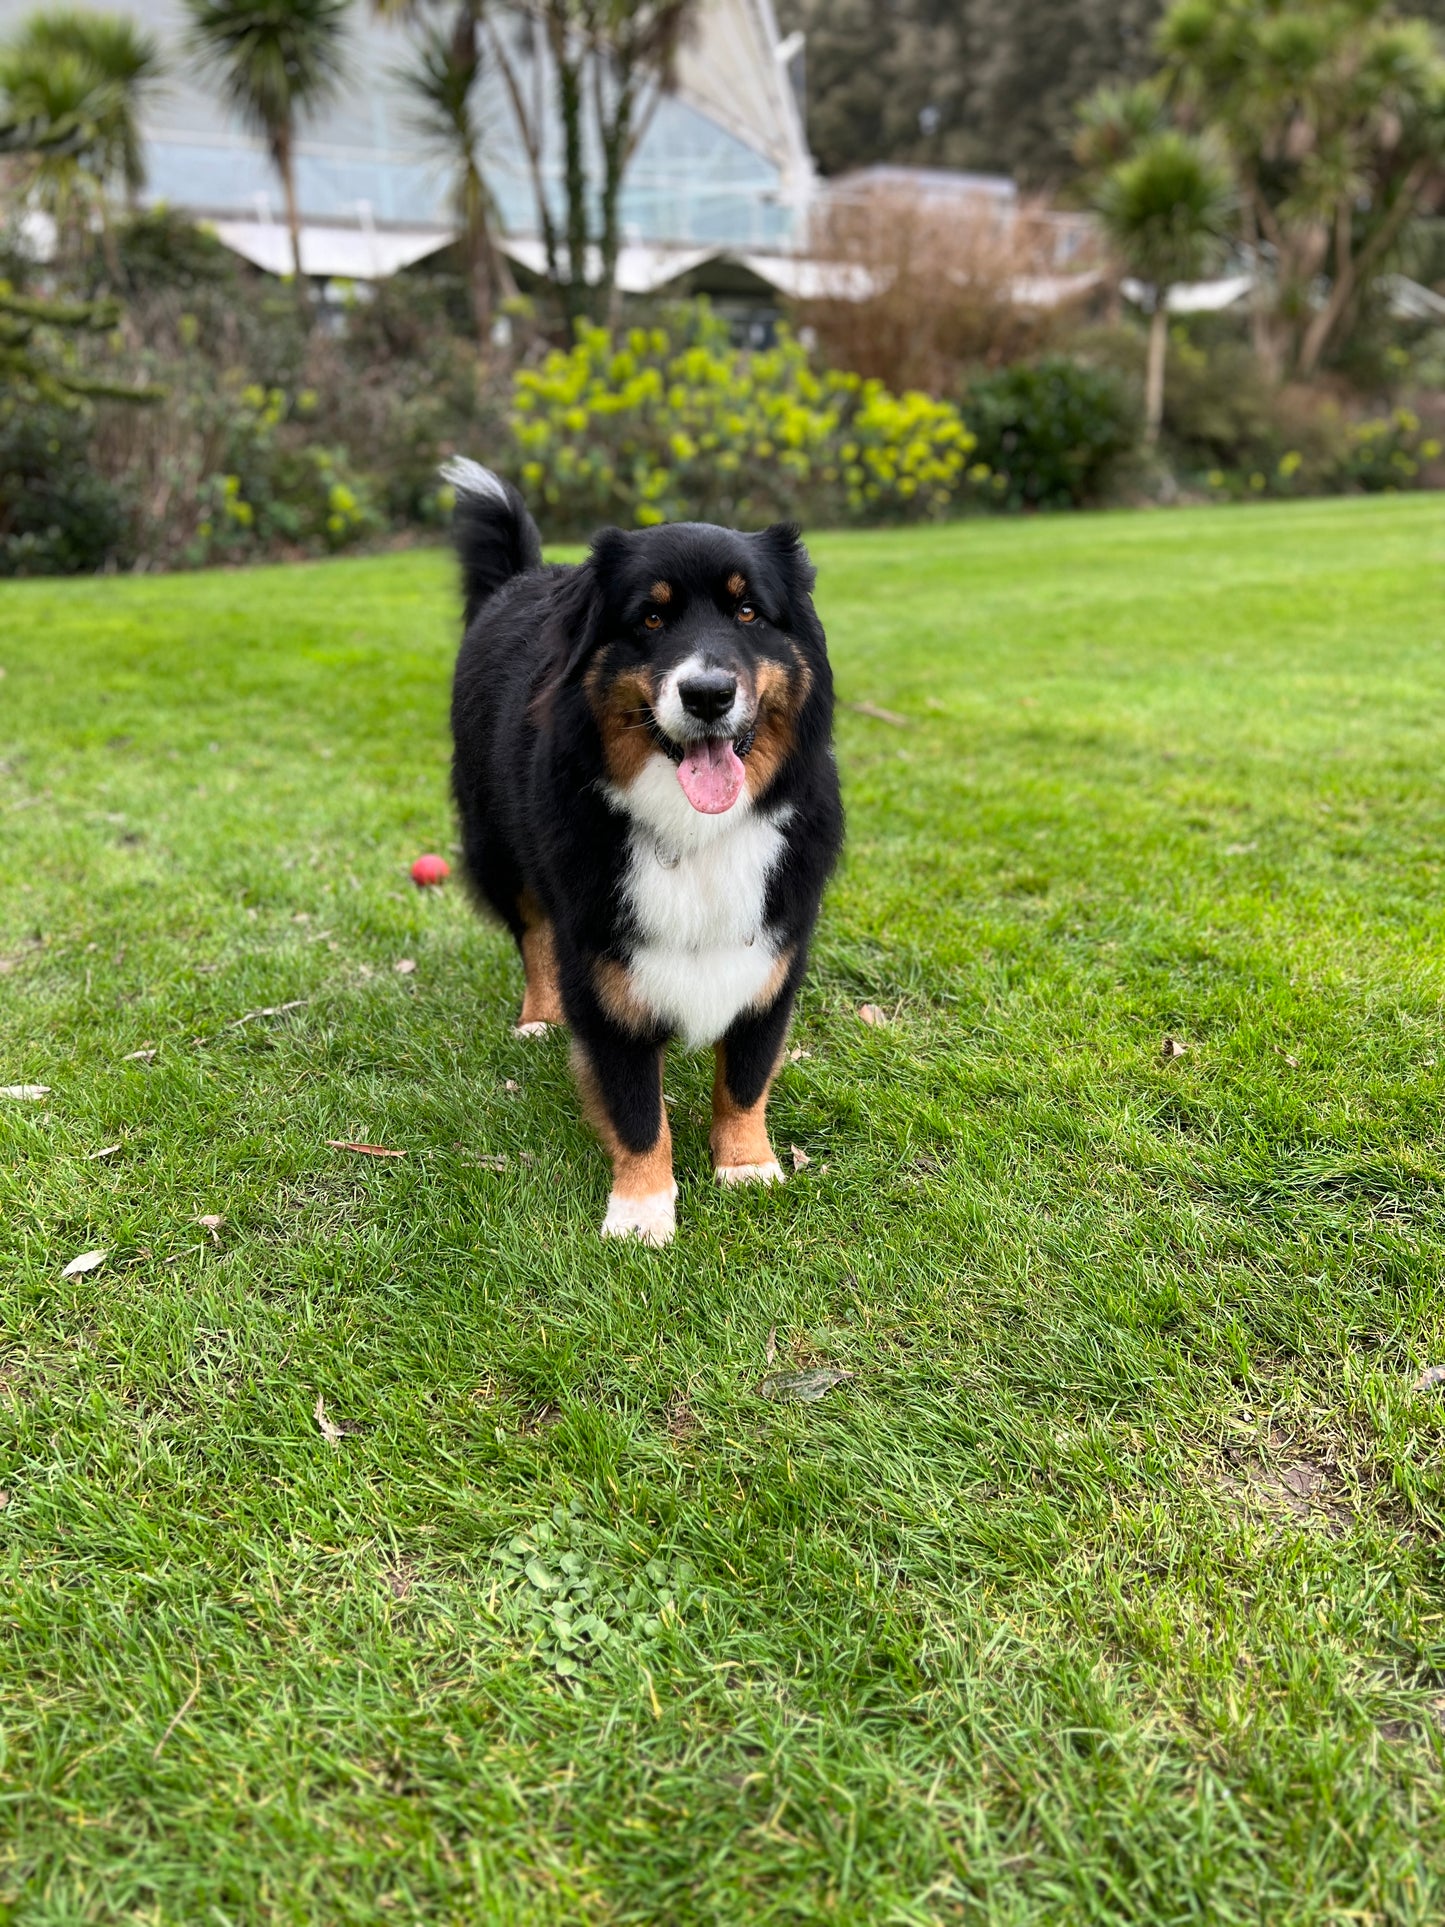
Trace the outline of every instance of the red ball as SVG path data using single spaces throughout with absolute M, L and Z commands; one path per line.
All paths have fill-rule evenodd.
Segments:
M 450 866 L 441 856 L 434 854 L 424 854 L 416 859 L 411 868 L 411 878 L 418 887 L 438 886 L 450 875 Z

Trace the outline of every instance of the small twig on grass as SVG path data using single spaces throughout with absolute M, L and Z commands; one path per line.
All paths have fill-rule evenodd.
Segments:
M 264 1007 L 251 1011 L 238 1018 L 229 1022 L 222 1027 L 223 1031 L 242 1026 L 257 1018 L 270 1017 L 286 1013 L 309 1004 L 310 999 L 297 999 L 276 1006 Z
M 201 1691 L 201 1677 L 198 1656 L 195 1660 L 196 1676 L 195 1685 L 168 1724 L 153 1752 L 153 1761 L 158 1761 L 162 1751 L 177 1726 L 193 1706 Z
M 868 701 L 853 701 L 845 704 L 844 706 L 863 716 L 900 728 L 912 727 L 912 719 Z

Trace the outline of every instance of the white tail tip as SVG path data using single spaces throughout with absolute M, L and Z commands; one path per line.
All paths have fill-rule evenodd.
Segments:
M 455 489 L 458 494 L 507 502 L 506 486 L 496 474 L 479 463 L 467 457 L 455 456 L 442 465 L 439 472 L 442 480 Z

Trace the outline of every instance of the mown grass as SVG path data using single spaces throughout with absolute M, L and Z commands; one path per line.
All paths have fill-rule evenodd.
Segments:
M 0 1101 L 0 1723 L 0 1896 L 17 1922 L 1435 1922 L 1445 1915 L 1441 1399 L 1414 1383 L 1444 1352 L 1445 516 L 1419 498 L 819 538 L 814 547 L 842 696 L 900 712 L 906 729 L 843 709 L 838 733 L 852 833 L 774 1112 L 776 1142 L 812 1160 L 780 1194 L 717 1195 L 705 1181 L 706 1064 L 678 1056 L 668 1070 L 683 1185 L 678 1243 L 663 1254 L 599 1243 L 606 1171 L 576 1114 L 561 1039 L 514 1041 L 515 959 L 459 895 L 411 890 L 410 857 L 450 845 L 444 706 L 455 619 L 441 554 L 177 579 L 10 586 L 0 594 L 0 1083 L 50 1085 L 43 1102 Z M 559 1579 L 589 1582 L 614 1635 L 578 1672 L 544 1606 Z M 779 1366 L 829 1362 L 855 1375 L 812 1406 L 760 1397 L 773 1329 Z M 379 1162 L 326 1148 L 352 1137 L 407 1151 Z M 62 1265 L 95 1246 L 104 1268 L 66 1281 Z

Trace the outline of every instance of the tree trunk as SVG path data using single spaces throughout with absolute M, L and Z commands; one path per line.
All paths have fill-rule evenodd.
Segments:
M 601 199 L 601 273 L 595 296 L 598 319 L 615 325 L 615 286 L 619 244 L 619 203 L 621 186 L 631 148 L 630 135 L 632 108 L 632 94 L 630 76 L 621 85 L 610 126 L 603 119 L 602 83 L 599 75 L 597 86 L 598 125 L 603 145 L 605 171 Z
M 1326 342 L 1353 295 L 1356 278 L 1351 246 L 1353 218 L 1350 202 L 1342 199 L 1336 206 L 1334 228 L 1334 271 L 1329 295 L 1323 307 L 1313 316 L 1305 330 L 1299 357 L 1299 372 L 1307 379 L 1314 373 Z
M 479 345 L 484 351 L 490 348 L 492 317 L 492 269 L 490 240 L 487 230 L 482 184 L 474 168 L 469 173 L 464 194 L 465 204 L 465 225 L 469 283 L 474 324 Z
M 468 167 L 462 198 L 462 214 L 466 242 L 470 295 L 478 341 L 483 350 L 490 349 L 495 302 L 516 299 L 517 288 L 507 259 L 497 246 L 492 231 L 490 198 L 481 171 L 471 162 Z
M 584 140 L 581 62 L 570 46 L 565 6 L 553 5 L 548 12 L 549 40 L 557 73 L 558 101 L 564 136 L 564 169 L 568 271 L 562 291 L 565 315 L 571 327 L 588 315 L 587 255 L 589 230 Z
M 1145 394 L 1145 442 L 1152 447 L 1157 443 L 1163 416 L 1165 363 L 1168 333 L 1168 320 L 1166 304 L 1166 289 L 1162 286 L 1157 289 L 1149 326 Z
M 1254 354 L 1268 380 L 1277 384 L 1282 371 L 1282 357 L 1273 319 L 1264 265 L 1263 240 L 1259 219 L 1257 190 L 1251 177 L 1244 178 L 1241 205 L 1243 240 L 1254 266 L 1254 283 L 1249 296 L 1251 338 Z
M 491 22 L 483 19 L 492 58 L 501 73 L 526 152 L 539 229 L 544 245 L 547 276 L 554 287 L 561 286 L 555 225 L 548 203 L 542 161 L 540 121 L 528 111 L 518 76 L 504 45 Z
M 309 293 L 302 267 L 301 242 L 301 222 L 295 184 L 292 128 L 285 126 L 275 130 L 272 143 L 274 160 L 281 178 L 285 203 L 287 224 L 290 236 L 296 298 L 303 317 L 310 319 Z
M 119 294 L 122 290 L 123 276 L 115 230 L 107 195 L 103 186 L 96 200 L 101 231 L 102 252 L 112 292 Z
M 1335 274 L 1330 294 L 1324 306 L 1311 318 L 1301 345 L 1298 364 L 1300 374 L 1308 380 L 1317 370 L 1330 339 L 1345 314 L 1358 287 L 1365 283 L 1392 244 L 1412 211 L 1427 175 L 1426 163 L 1417 163 L 1402 183 L 1392 208 L 1357 256 L 1352 258 L 1350 248 L 1354 220 L 1349 202 L 1341 202 L 1336 211 Z

